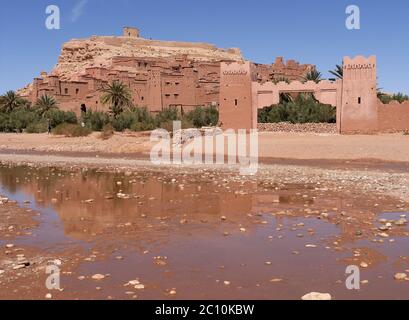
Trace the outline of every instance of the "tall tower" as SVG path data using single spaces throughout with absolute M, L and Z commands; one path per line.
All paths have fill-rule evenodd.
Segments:
M 249 62 L 235 62 L 227 63 L 221 62 L 220 99 L 220 107 L 219 109 L 220 117 L 219 121 L 224 129 L 232 129 L 236 130 L 241 129 L 253 129 L 257 128 L 257 107 L 252 102 L 252 89 L 253 65 Z
M 371 55 L 368 59 L 362 56 L 358 56 L 354 58 L 345 57 L 343 64 L 342 105 L 340 115 L 340 129 L 341 133 L 366 132 L 368 133 L 376 131 L 378 126 L 377 101 L 377 72 L 376 57 Z

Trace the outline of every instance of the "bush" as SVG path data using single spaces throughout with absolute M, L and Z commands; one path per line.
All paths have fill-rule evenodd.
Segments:
M 101 132 L 100 137 L 103 140 L 107 140 L 111 138 L 114 134 L 114 129 L 112 125 L 110 124 L 108 124 L 104 126 Z
M 61 110 L 56 109 L 52 109 L 45 114 L 44 117 L 45 118 L 50 120 L 50 123 L 53 128 L 63 123 L 77 124 L 78 120 L 75 113 L 73 112 L 65 112 Z
M 185 116 L 186 119 L 193 124 L 194 127 L 199 128 L 206 126 L 215 126 L 218 124 L 219 116 L 219 112 L 217 108 L 213 106 L 207 107 L 198 106 L 193 110 L 187 113 Z
M 98 111 L 94 112 L 91 110 L 83 114 L 83 116 L 82 120 L 85 124 L 86 127 L 93 131 L 101 131 L 105 125 L 106 125 L 110 122 L 109 115 L 106 113 L 102 112 L 98 112 Z
M 28 133 L 44 133 L 48 131 L 48 123 L 46 120 L 42 119 L 42 120 L 31 124 L 27 126 L 26 131 Z
M 286 102 L 259 110 L 258 119 L 260 123 L 275 123 L 280 122 L 303 123 L 336 123 L 336 107 L 319 103 L 313 96 L 303 95 L 299 95 L 294 101 Z
M 67 137 L 82 137 L 87 136 L 92 132 L 89 128 L 85 127 L 83 127 L 77 124 L 73 124 L 63 123 L 53 129 L 52 133 L 56 135 L 63 135 Z
M 155 121 L 146 108 L 141 108 L 135 107 L 122 113 L 112 120 L 112 125 L 116 131 L 121 132 L 128 129 L 135 131 L 140 131 L 153 130 L 155 127 Z
M 0 113 L 0 131 L 5 132 L 10 132 L 11 130 L 9 118 L 9 115 L 5 113 Z
M 409 96 L 401 93 L 393 94 L 391 95 L 382 93 L 377 95 L 380 101 L 384 104 L 388 104 L 393 101 L 398 101 L 396 102 L 402 103 L 409 100 Z
M 166 126 L 168 125 L 164 123 L 167 123 L 175 121 L 179 121 L 183 118 L 182 117 L 180 113 L 176 107 L 170 107 L 162 110 L 155 116 L 156 127 L 162 128 L 162 123 Z

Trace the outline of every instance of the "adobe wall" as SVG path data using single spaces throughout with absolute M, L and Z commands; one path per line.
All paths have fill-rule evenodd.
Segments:
M 241 63 L 221 63 L 220 86 L 220 98 L 219 121 L 223 129 L 244 129 L 249 130 L 257 127 L 257 109 L 253 107 L 252 86 L 253 66 L 249 61 Z
M 380 101 L 378 104 L 378 128 L 377 128 L 379 132 L 388 132 L 409 131 L 409 102 L 407 102 L 400 104 L 397 102 L 392 102 L 389 104 L 382 104 Z

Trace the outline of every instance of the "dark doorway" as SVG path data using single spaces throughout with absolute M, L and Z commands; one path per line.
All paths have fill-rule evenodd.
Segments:
M 81 112 L 83 113 L 87 113 L 87 108 L 85 104 L 82 104 L 81 107 Z

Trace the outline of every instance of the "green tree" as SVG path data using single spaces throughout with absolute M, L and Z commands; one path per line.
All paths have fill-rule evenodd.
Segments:
M 318 70 L 313 69 L 306 74 L 303 79 L 305 82 L 309 81 L 313 81 L 317 83 L 318 83 L 322 80 L 322 76 L 321 72 L 317 71 Z
M 343 67 L 340 65 L 336 65 L 336 68 L 334 70 L 330 70 L 329 73 L 333 75 L 338 79 L 343 79 Z
M 8 91 L 8 92 L 1 96 L 0 99 L 0 107 L 3 112 L 9 113 L 18 108 L 26 103 L 27 102 L 16 93 L 16 92 L 12 91 Z
M 44 95 L 39 98 L 38 99 L 35 105 L 35 107 L 37 111 L 41 117 L 44 117 L 49 111 L 57 108 L 57 104 L 56 100 L 52 97 L 47 95 Z
M 109 105 L 110 112 L 115 118 L 124 111 L 125 107 L 130 107 L 132 104 L 132 95 L 130 89 L 126 85 L 121 82 L 117 81 L 113 81 L 112 83 L 102 87 L 101 90 L 103 94 L 101 98 L 101 102 L 105 105 Z

